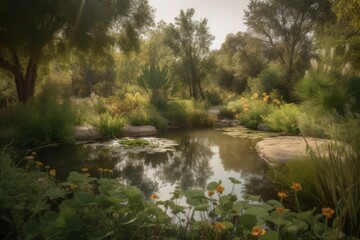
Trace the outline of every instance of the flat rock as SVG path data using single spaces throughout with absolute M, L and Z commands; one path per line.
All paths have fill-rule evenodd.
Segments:
M 132 137 L 139 137 L 148 136 L 152 136 L 157 134 L 157 131 L 155 127 L 151 125 L 135 126 L 127 125 L 123 128 L 122 133 L 123 136 Z
M 281 136 L 279 137 L 274 137 L 266 138 L 256 144 L 256 148 L 260 156 L 271 165 L 278 163 L 284 163 L 290 160 L 299 158 L 304 157 L 308 155 L 308 151 L 307 144 L 315 153 L 320 151 L 321 152 L 323 148 L 324 143 L 329 143 L 329 140 L 316 138 L 305 138 L 298 136 Z
M 92 126 L 88 125 L 77 125 L 79 126 L 75 126 L 74 135 L 74 139 L 77 141 L 91 141 L 104 139 L 105 137 L 94 129 Z

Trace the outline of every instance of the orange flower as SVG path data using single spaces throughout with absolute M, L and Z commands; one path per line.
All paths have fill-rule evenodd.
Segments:
M 332 208 L 326 207 L 328 208 L 322 208 L 322 214 L 328 219 L 332 218 L 333 214 L 334 214 L 334 210 Z
M 297 191 L 301 191 L 302 189 L 302 187 L 300 183 L 294 182 L 291 187 L 293 190 Z
M 209 190 L 208 192 L 208 196 L 211 197 L 214 195 L 214 191 L 213 190 Z
M 286 192 L 279 192 L 277 193 L 280 198 L 283 199 L 287 197 L 287 196 Z
M 150 195 L 150 198 L 154 200 L 159 199 L 159 196 L 155 193 L 154 193 Z
M 284 213 L 285 209 L 282 207 L 277 207 L 276 210 L 276 212 L 280 213 Z
M 217 192 L 221 194 L 222 194 L 225 188 L 223 187 L 225 186 L 219 185 L 218 185 L 216 189 L 216 193 Z
M 260 227 L 253 227 L 252 231 L 251 232 L 252 236 L 257 237 L 259 237 L 265 234 L 266 231 L 262 228 Z
M 216 222 L 214 225 L 215 230 L 219 232 L 221 232 L 225 229 L 225 225 L 221 222 Z

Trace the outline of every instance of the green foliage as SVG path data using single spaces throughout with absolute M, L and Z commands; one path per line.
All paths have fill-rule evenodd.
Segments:
M 249 78 L 247 82 L 251 92 L 256 92 L 260 93 L 265 92 L 270 92 L 276 89 L 276 90 L 280 91 L 280 94 L 283 95 L 285 94 L 284 89 L 283 89 L 286 83 L 285 82 L 285 72 L 283 66 L 280 64 L 276 62 L 271 62 L 260 72 L 261 73 L 254 78 Z
M 262 202 L 259 196 L 245 194 L 241 200 L 233 193 L 234 186 L 240 183 L 237 179 L 229 178 L 233 185 L 232 190 L 225 194 L 221 181 L 217 182 L 212 182 L 207 185 L 207 197 L 201 189 L 190 189 L 184 192 L 176 189 L 171 200 L 160 201 L 155 202 L 165 208 L 165 212 L 170 211 L 172 216 L 172 224 L 178 219 L 184 219 L 184 221 L 176 222 L 180 229 L 185 229 L 185 236 L 190 239 L 201 239 L 205 237 L 207 239 L 250 239 L 260 237 L 260 239 L 325 239 L 327 236 L 333 239 L 344 237 L 337 227 L 329 228 L 328 223 L 321 214 L 317 214 L 315 210 L 294 212 L 286 208 L 283 204 L 283 199 L 278 200 L 270 200 L 266 202 Z M 188 206 L 178 204 L 184 197 Z M 292 190 L 293 194 L 298 194 L 296 191 Z M 195 215 L 200 216 L 195 220 Z
M 30 145 L 37 146 L 47 144 L 54 142 L 73 142 L 73 128 L 76 116 L 70 105 L 67 101 L 60 103 L 56 98 L 57 95 L 56 90 L 53 86 L 46 86 L 38 97 L 32 101 L 31 101 L 26 104 L 19 104 L 15 106 L 9 111 L 7 111 L 7 116 L 1 120 L 0 128 L 13 128 L 16 135 L 15 143 L 22 145 Z
M 140 107 L 139 107 L 135 109 L 131 112 L 126 115 L 129 123 L 134 126 L 148 125 L 152 125 L 156 127 L 157 129 L 161 130 L 165 130 L 167 127 L 167 123 L 166 119 L 163 118 L 155 107 L 151 105 Z
M 195 100 L 186 100 L 174 100 L 168 103 L 167 106 L 163 108 L 160 112 L 163 117 L 168 120 L 170 126 L 183 127 L 189 128 L 198 127 L 208 127 L 213 125 L 213 119 L 210 119 L 204 104 Z
M 0 67 L 7 71 L 14 76 L 19 100 L 24 103 L 34 96 L 35 85 L 38 66 L 43 57 L 57 54 L 58 50 L 63 52 L 65 47 L 73 46 L 84 52 L 92 51 L 98 53 L 104 53 L 106 47 L 115 41 L 120 45 L 122 50 L 130 50 L 138 47 L 140 31 L 152 24 L 152 14 L 147 1 L 143 0 L 133 0 L 93 2 L 89 1 L 56 1 L 50 3 L 46 0 L 36 1 L 28 1 L 20 0 L 16 2 L 10 1 L 1 1 L 0 6 L 0 26 L 0 54 L 1 62 Z M 115 29 L 117 34 L 113 33 Z
M 347 234 L 359 237 L 359 228 L 360 208 L 358 204 L 360 200 L 359 153 L 360 145 L 359 138 L 360 134 L 359 127 L 360 125 L 359 116 L 354 116 L 346 119 L 339 123 L 326 124 L 327 135 L 336 140 L 328 143 L 314 151 L 310 151 L 309 157 L 296 161 L 290 161 L 272 171 L 272 178 L 283 186 L 295 181 L 302 182 L 306 187 L 304 190 L 304 199 L 307 203 L 307 205 L 326 206 L 332 207 L 335 211 L 337 216 L 332 223 L 336 227 L 340 229 Z
M 0 187 L 1 191 L 0 200 L 0 208 L 2 213 L 1 224 L 9 227 L 0 229 L 2 236 L 19 239 L 124 239 L 167 238 L 200 239 L 204 236 L 208 239 L 229 239 L 250 238 L 257 232 L 262 239 L 290 239 L 308 238 L 324 239 L 330 237 L 339 239 L 343 237 L 337 226 L 329 227 L 328 220 L 323 221 L 324 217 L 313 210 L 295 212 L 283 206 L 283 199 L 261 202 L 260 197 L 245 194 L 241 200 L 234 193 L 234 187 L 241 183 L 236 178 L 228 178 L 233 185 L 231 190 L 226 189 L 222 186 L 222 182 L 212 182 L 207 185 L 207 196 L 201 189 L 190 189 L 184 192 L 176 188 L 170 200 L 158 200 L 156 194 L 150 195 L 151 201 L 145 199 L 144 194 L 137 188 L 123 185 L 116 180 L 103 176 L 99 179 L 90 177 L 84 168 L 83 173 L 71 172 L 68 177 L 66 182 L 56 184 L 55 178 L 51 171 L 41 172 L 42 166 L 35 159 L 35 154 L 26 157 L 26 170 L 16 167 L 8 154 L 3 151 L 0 156 Z M 179 205 L 183 198 L 187 205 Z M 290 190 L 296 195 L 303 193 Z
M 348 109 L 353 112 L 360 112 L 360 84 L 359 77 L 352 75 L 349 64 L 346 64 L 339 67 L 336 66 L 334 60 L 334 49 L 332 49 L 329 56 L 324 55 L 324 63 L 319 64 L 316 60 L 312 60 L 313 69 L 308 72 L 302 80 L 298 82 L 295 88 L 296 93 L 303 102 L 305 106 L 309 107 L 320 115 L 326 113 L 332 112 L 344 116 Z
M 264 122 L 265 123 L 272 129 L 276 131 L 280 131 L 292 134 L 297 134 L 299 133 L 298 122 L 298 117 L 300 113 L 299 109 L 298 108 L 295 104 L 283 104 L 278 108 L 274 110 L 263 118 Z
M 115 138 L 120 136 L 121 135 L 121 131 L 125 125 L 126 121 L 124 117 L 117 115 L 113 115 L 108 112 L 103 113 L 99 114 L 99 118 L 97 121 L 95 120 L 90 123 L 95 127 L 97 131 L 109 137 Z
M 232 111 L 239 123 L 247 127 L 252 129 L 256 129 L 258 124 L 262 122 L 264 117 L 274 110 L 273 109 L 281 104 L 280 100 L 271 98 L 271 96 L 264 92 L 261 96 L 257 93 L 243 97 L 239 99 L 231 101 L 227 104 L 227 108 Z
M 174 93 L 177 89 L 176 83 L 174 80 L 174 78 L 169 76 L 168 71 L 166 67 L 161 68 L 158 66 L 150 65 L 149 67 L 143 68 L 141 76 L 138 79 L 138 85 L 144 89 L 149 96 L 151 103 L 158 107 L 163 107 L 167 101 L 169 96 Z
M 213 67 L 213 61 L 210 55 L 210 47 L 214 37 L 210 33 L 207 24 L 207 19 L 205 18 L 198 21 L 193 20 L 193 16 L 195 15 L 195 10 L 191 8 L 185 11 L 181 9 L 179 16 L 175 18 L 175 24 L 171 24 L 166 27 L 164 43 L 169 47 L 179 60 L 177 62 L 177 75 L 184 83 L 184 85 L 188 87 L 190 96 L 196 99 L 202 98 L 204 100 L 201 83 L 207 74 Z

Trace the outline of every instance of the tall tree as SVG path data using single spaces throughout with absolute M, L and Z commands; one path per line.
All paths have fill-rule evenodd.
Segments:
M 241 92 L 245 90 L 248 77 L 255 77 L 264 69 L 266 62 L 266 56 L 267 50 L 265 45 L 255 37 L 248 33 L 239 32 L 235 34 L 228 34 L 217 56 L 217 65 L 220 66 L 218 73 L 219 78 L 218 79 L 220 85 L 228 89 L 234 90 Z
M 195 13 L 195 9 L 188 9 L 185 13 L 182 9 L 179 16 L 175 18 L 175 24 L 170 24 L 166 31 L 167 33 L 166 44 L 171 48 L 178 60 L 178 64 L 181 69 L 179 72 L 182 76 L 181 77 L 188 86 L 190 96 L 197 99 L 201 96 L 204 100 L 204 95 L 202 90 L 201 83 L 206 75 L 206 71 L 209 64 L 209 60 L 210 46 L 214 38 L 210 33 L 207 24 L 207 20 L 206 18 L 199 21 L 192 20 Z
M 15 80 L 18 98 L 22 102 L 27 102 L 34 94 L 38 66 L 46 55 L 62 49 L 66 46 L 72 46 L 84 51 L 95 50 L 99 53 L 107 45 L 116 41 L 125 49 L 129 49 L 136 43 L 141 30 L 152 22 L 152 13 L 147 0 L 104 0 L 100 1 L 94 0 L 0 0 L 0 67 L 11 73 Z
M 311 37 L 318 21 L 323 17 L 320 13 L 320 9 L 324 9 L 328 1 L 323 0 L 251 0 L 245 13 L 246 24 L 251 32 L 271 48 L 273 53 L 273 58 L 281 63 L 287 75 L 287 79 L 285 88 L 288 93 L 295 80 L 300 77 L 307 68 L 312 51 L 312 46 Z

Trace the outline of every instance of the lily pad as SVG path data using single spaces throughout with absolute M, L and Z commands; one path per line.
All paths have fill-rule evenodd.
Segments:
M 218 129 L 219 130 L 223 132 L 223 134 L 235 137 L 241 138 L 256 139 L 260 139 L 270 137 L 275 137 L 280 135 L 279 133 L 264 131 L 256 130 L 252 130 L 242 126 L 236 126 L 238 127 L 233 127 Z

